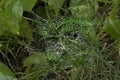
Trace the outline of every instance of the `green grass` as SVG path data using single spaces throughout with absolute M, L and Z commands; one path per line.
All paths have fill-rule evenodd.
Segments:
M 68 17 L 68 16 L 63 17 L 57 20 L 46 20 L 39 17 L 39 15 L 37 19 L 31 19 L 24 17 L 28 20 L 31 20 L 30 24 L 31 23 L 33 31 L 33 35 L 34 41 L 31 41 L 27 40 L 20 36 L 12 34 L 8 36 L 4 35 L 0 37 L 0 60 L 8 66 L 15 74 L 18 79 L 19 80 L 119 80 L 120 78 L 120 71 L 119 73 L 120 65 L 120 58 L 118 50 L 119 49 L 118 45 L 118 41 L 110 36 L 103 28 L 104 22 L 103 16 L 106 18 L 108 16 L 100 15 L 94 8 L 90 8 L 93 7 L 99 6 L 95 3 L 91 2 L 87 2 L 85 3 L 81 3 L 84 5 L 80 6 L 74 6 L 70 7 L 71 13 L 72 15 Z M 47 13 L 47 16 L 49 16 L 49 13 Z M 34 14 L 35 17 L 38 14 Z

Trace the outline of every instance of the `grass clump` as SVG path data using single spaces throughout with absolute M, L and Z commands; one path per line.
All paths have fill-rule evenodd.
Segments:
M 55 8 L 53 8 L 53 11 L 49 10 L 49 9 L 46 3 L 44 8 L 46 11 L 47 16 L 45 17 L 49 17 L 49 19 L 45 18 L 45 19 L 41 18 L 40 15 L 33 12 L 31 12 L 32 16 L 24 17 L 24 18 L 28 20 L 28 21 L 31 26 L 32 32 L 30 35 L 32 34 L 33 41 L 26 39 L 21 36 L 12 34 L 13 35 L 6 36 L 4 35 L 0 37 L 0 45 L 1 43 L 0 50 L 0 60 L 8 66 L 15 74 L 18 79 L 19 80 L 118 80 L 120 79 L 119 74 L 120 76 L 119 69 L 119 60 L 120 62 L 119 54 L 118 49 L 119 51 L 118 39 L 113 39 L 108 33 L 110 32 L 105 31 L 103 27 L 104 23 L 103 23 L 110 12 L 106 13 L 99 13 L 98 11 L 101 6 L 97 3 L 106 5 L 104 2 L 100 3 L 96 1 L 90 1 L 86 0 L 86 2 L 81 2 L 81 4 L 70 2 L 70 6 L 66 5 L 69 4 L 65 2 L 64 6 L 59 11 L 58 7 L 57 10 L 58 12 L 53 13 Z M 64 7 L 67 8 L 68 12 L 66 14 L 64 8 Z M 65 16 L 64 15 L 63 17 L 61 12 L 63 12 Z M 69 13 L 69 17 L 65 15 Z M 106 6 L 110 7 L 112 6 L 108 5 Z M 53 17 L 49 16 L 49 11 L 51 16 Z M 37 11 L 35 10 L 33 9 L 33 11 Z

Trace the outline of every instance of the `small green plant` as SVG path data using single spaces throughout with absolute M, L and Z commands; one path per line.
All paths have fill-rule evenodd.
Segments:
M 114 0 L 110 1 L 106 0 L 96 0 L 98 1 L 88 0 L 83 1 L 81 0 L 45 0 L 41 1 L 33 0 L 0 0 L 0 58 L 0 79 L 5 80 L 9 79 L 16 80 L 74 80 L 120 80 L 119 73 L 119 62 L 120 60 L 118 52 L 119 50 L 119 35 L 119 18 L 118 16 L 119 0 Z M 100 15 L 98 11 L 102 4 L 106 6 L 102 8 L 108 7 L 112 7 L 108 14 L 103 12 Z M 23 13 L 27 13 L 27 15 L 23 16 Z M 43 9 L 46 15 L 42 12 Z M 70 15 L 64 15 L 68 13 Z M 109 33 L 112 37 L 107 34 Z M 34 4 L 36 6 L 33 8 Z M 36 12 L 39 13 L 40 14 L 36 14 Z M 40 16 L 43 14 L 45 16 Z
M 37 0 L 0 0 L 0 41 L 1 39 L 0 43 L 1 47 L 0 48 L 0 60 L 8 65 L 12 71 L 9 70 L 7 66 L 1 63 L 0 66 L 1 66 L 0 73 L 0 79 L 5 80 L 11 79 L 15 80 L 17 80 L 12 78 L 16 78 L 14 74 L 15 72 L 15 75 L 18 70 L 19 72 L 19 68 L 16 68 L 16 70 L 13 69 L 18 65 L 20 65 L 20 63 L 18 59 L 18 54 L 20 57 L 20 51 L 18 50 L 23 50 L 20 48 L 25 47 L 24 41 L 21 41 L 20 37 L 22 36 L 22 38 L 24 37 L 30 40 L 32 40 L 31 30 L 29 25 L 28 24 L 27 20 L 24 20 L 23 17 L 23 11 L 31 11 Z M 21 30 L 23 29 L 29 29 L 27 30 Z M 17 65 L 16 66 L 14 65 L 13 64 L 13 63 Z M 11 60 L 13 57 L 13 61 Z M 23 23 L 25 24 L 20 24 Z M 5 72 L 3 71 L 6 70 Z M 14 73 L 11 72 L 13 71 Z
M 28 27 L 26 27 L 27 23 L 28 22 L 22 19 L 23 17 L 23 11 L 31 11 L 37 0 L 29 0 L 31 1 L 27 0 L 1 0 L 0 3 L 0 21 L 1 19 L 0 26 L 1 24 L 0 31 L 0 36 L 7 32 L 12 32 L 10 33 L 18 34 L 22 33 L 27 34 L 29 35 L 30 36 L 26 36 L 24 37 L 28 37 L 28 38 L 32 36 L 33 35 L 31 35 L 28 34 L 30 34 L 29 30 L 28 33 L 26 33 L 23 31 L 20 30 L 25 28 L 22 27 L 25 26 L 27 30 L 28 28 L 30 31 L 30 29 L 29 25 Z M 19 22 L 24 22 L 26 25 L 19 24 Z

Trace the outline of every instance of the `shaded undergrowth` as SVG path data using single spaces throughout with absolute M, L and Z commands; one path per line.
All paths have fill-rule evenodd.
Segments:
M 88 1 L 81 6 L 73 6 L 68 9 L 72 12 L 70 12 L 69 16 L 62 16 L 57 18 L 59 19 L 44 19 L 40 17 L 40 16 L 33 12 L 32 11 L 32 15 L 36 17 L 34 18 L 35 17 L 24 16 L 29 22 L 33 31 L 32 34 L 34 40 L 32 41 L 26 39 L 21 36 L 12 34 L 8 36 L 4 35 L 0 37 L 0 60 L 8 66 L 15 74 L 18 79 L 19 80 L 119 80 L 120 78 L 120 71 L 119 73 L 120 65 L 120 61 L 118 49 L 118 41 L 110 36 L 103 28 L 105 18 L 109 15 L 110 11 L 106 10 L 107 9 L 103 7 L 107 4 L 102 5 L 98 5 L 98 9 L 97 10 L 91 7 L 96 7 L 96 2 L 94 5 L 93 2 Z M 107 5 L 108 6 L 106 7 L 111 7 L 111 5 Z M 46 15 L 49 16 L 50 18 L 50 15 Z

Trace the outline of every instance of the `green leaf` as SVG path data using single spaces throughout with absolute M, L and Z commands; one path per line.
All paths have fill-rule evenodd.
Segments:
M 18 80 L 10 76 L 6 75 L 5 75 L 0 72 L 0 80 Z
M 43 0 L 48 3 L 49 7 L 54 10 L 55 14 L 57 15 L 59 11 L 63 5 L 65 1 L 66 0 Z
M 117 39 L 120 38 L 120 19 L 116 18 L 118 17 L 113 16 L 109 16 L 106 20 L 104 26 L 105 29 L 112 37 Z
M 33 30 L 31 28 L 27 20 L 23 19 L 22 19 L 19 24 L 20 26 L 20 35 L 25 38 L 29 40 L 33 41 L 33 37 L 32 34 Z
M 9 0 L 1 0 L 0 3 L 0 8 L 4 10 L 5 8 L 5 6 L 8 1 Z
M 22 17 L 23 13 L 23 6 L 20 0 L 11 0 L 7 1 L 7 2 L 5 6 L 5 10 L 10 12 L 11 13 L 15 14 L 17 18 L 18 16 L 18 18 Z
M 19 24 L 18 18 L 13 14 L 9 12 L 5 11 L 0 11 L 0 24 L 1 28 L 0 26 L 0 32 L 1 34 L 6 31 L 7 31 L 17 34 L 19 33 L 19 27 L 18 22 Z
M 1 74 L 8 76 L 10 76 L 14 78 L 15 78 L 15 76 L 13 72 L 4 64 L 0 62 L 0 74 L 1 72 L 0 76 L 2 76 Z M 1 80 L 1 77 L 0 78 Z
M 35 4 L 36 4 L 37 0 L 21 0 L 22 3 L 25 11 L 31 11 Z
M 36 55 L 36 53 L 32 55 L 27 58 L 24 62 L 25 65 L 37 64 L 41 64 L 46 62 L 47 60 L 47 58 L 44 53 L 37 53 Z
M 5 75 L 0 72 L 0 80 L 18 80 L 10 76 L 6 75 Z
M 6 31 L 13 32 L 11 33 L 19 34 L 19 23 L 18 25 L 20 18 L 21 20 L 21 18 L 23 14 L 23 6 L 20 0 L 2 0 L 0 3 L 0 9 L 1 7 L 0 16 L 0 26 L 1 24 L 0 31 L 0 35 L 1 35 Z

